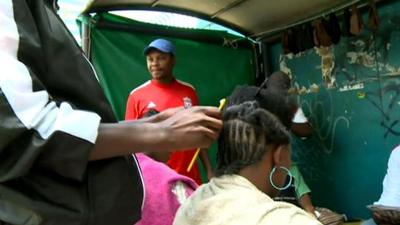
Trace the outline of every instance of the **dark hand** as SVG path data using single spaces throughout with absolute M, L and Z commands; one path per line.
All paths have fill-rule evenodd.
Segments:
M 222 127 L 222 122 L 220 119 L 221 115 L 219 109 L 215 107 L 196 106 L 188 109 L 178 109 L 174 112 L 170 111 L 164 113 L 171 113 L 170 117 L 161 122 L 161 126 L 166 130 L 167 134 L 166 134 L 174 149 L 203 148 L 209 147 L 212 143 L 217 138 Z
M 399 224 L 400 221 L 398 221 L 396 222 L 391 220 L 391 218 L 388 218 L 382 215 L 378 212 L 373 212 L 373 218 L 376 224 L 381 225 L 394 225 Z

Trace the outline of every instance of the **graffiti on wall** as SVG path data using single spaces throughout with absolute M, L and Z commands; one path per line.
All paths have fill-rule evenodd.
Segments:
M 382 116 L 379 121 L 382 136 L 386 138 L 391 135 L 396 136 L 400 136 L 400 123 L 399 119 L 400 105 L 400 66 L 392 65 L 390 57 L 394 57 L 390 50 L 396 43 L 390 42 L 400 39 L 400 33 L 393 32 L 390 38 L 377 37 L 374 35 L 370 35 L 363 38 L 355 38 L 342 41 L 339 46 L 324 48 L 316 48 L 307 53 L 302 53 L 295 55 L 285 56 L 281 56 L 280 63 L 280 69 L 293 77 L 293 87 L 291 92 L 300 96 L 299 101 L 304 109 L 308 114 L 314 126 L 315 133 L 322 144 L 323 151 L 328 154 L 332 153 L 335 143 L 334 143 L 337 124 L 342 122 L 345 127 L 349 128 L 351 122 L 345 113 L 339 114 L 333 111 L 332 100 L 332 92 L 338 92 L 342 93 L 349 92 L 354 92 L 358 100 L 366 100 L 371 107 L 365 107 L 372 109 Z M 315 69 L 319 75 L 319 80 L 312 79 L 307 82 L 299 80 L 295 68 L 291 67 L 290 61 L 294 59 L 304 57 L 304 54 L 314 54 L 320 56 L 320 62 L 315 62 Z M 327 93 L 322 97 L 320 92 L 321 88 L 325 89 Z M 314 94 L 314 98 L 304 98 L 303 96 Z
M 282 55 L 280 59 L 280 69 L 292 76 L 293 86 L 291 92 L 297 94 L 299 104 L 308 117 L 313 126 L 313 136 L 306 141 L 294 138 L 295 145 L 294 156 L 296 162 L 308 164 L 304 166 L 300 166 L 305 174 L 313 174 L 310 178 L 316 180 L 325 175 L 318 164 L 321 160 L 320 152 L 330 155 L 340 147 L 337 142 L 339 133 L 352 133 L 367 123 L 374 127 L 374 133 L 383 139 L 400 137 L 400 65 L 395 65 L 390 57 L 400 57 L 390 52 L 395 45 L 391 41 L 398 40 L 400 44 L 400 33 L 391 34 L 392 38 L 377 38 L 373 35 L 362 38 L 355 38 L 344 41 L 338 46 L 327 48 L 323 50 L 315 48 L 309 52 L 286 56 Z M 307 68 L 298 69 L 296 65 L 302 63 L 301 58 L 311 58 L 305 54 L 314 55 L 313 73 L 309 73 L 309 79 L 304 79 L 304 72 Z M 367 130 L 361 130 L 358 132 L 365 132 L 365 139 L 361 140 L 350 139 L 346 141 L 358 141 L 360 148 L 367 148 L 371 139 Z M 368 110 L 375 118 L 371 121 L 361 121 L 358 114 L 359 110 Z M 353 109 L 361 104 L 364 109 Z

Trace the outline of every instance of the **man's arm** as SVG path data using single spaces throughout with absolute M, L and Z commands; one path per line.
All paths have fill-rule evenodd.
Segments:
M 316 216 L 315 213 L 315 209 L 313 205 L 310 197 L 309 194 L 305 194 L 300 197 L 299 202 L 300 206 L 307 212 L 314 216 Z
M 295 188 L 296 196 L 301 207 L 307 212 L 315 216 L 315 209 L 312 203 L 310 195 L 311 190 L 310 190 L 297 166 L 298 165 L 293 165 L 290 167 L 290 171 L 294 179 L 294 184 Z
M 207 176 L 207 180 L 210 180 L 213 176 L 213 172 L 212 168 L 208 155 L 208 149 L 201 149 L 200 154 L 200 158 L 206 171 Z
M 213 141 L 217 138 L 222 125 L 218 108 L 214 107 L 201 107 L 197 106 L 189 109 L 179 110 L 174 113 L 174 110 L 167 110 L 145 120 L 131 121 L 115 124 L 101 124 L 99 128 L 99 133 L 93 150 L 89 159 L 93 160 L 131 154 L 140 151 L 156 151 L 189 149 L 187 148 L 209 147 Z

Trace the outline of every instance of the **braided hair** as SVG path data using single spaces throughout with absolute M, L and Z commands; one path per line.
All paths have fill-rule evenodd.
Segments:
M 298 107 L 294 98 L 286 92 L 282 92 L 276 89 L 264 89 L 259 87 L 246 85 L 237 86 L 231 95 L 227 99 L 227 103 L 225 109 L 231 106 L 240 104 L 247 101 L 254 101 L 258 102 L 260 108 L 264 108 L 277 116 L 282 123 L 289 129 L 291 126 L 294 115 Z
M 291 80 L 288 74 L 285 73 L 281 71 L 276 71 L 273 73 L 267 78 L 265 80 L 261 85 L 262 89 L 264 87 L 267 89 L 275 89 L 279 91 L 282 91 L 287 92 L 289 89 L 291 85 Z
M 285 145 L 289 144 L 290 138 L 288 128 L 291 124 L 291 120 L 293 117 L 296 106 L 293 102 L 289 100 L 288 96 L 284 96 L 279 93 L 266 92 L 266 90 L 259 91 L 256 87 L 248 86 L 241 86 L 234 91 L 228 99 L 228 103 L 223 112 L 223 127 L 218 142 L 217 161 L 216 176 L 220 176 L 226 174 L 236 174 L 245 167 L 259 162 L 267 151 L 280 145 Z

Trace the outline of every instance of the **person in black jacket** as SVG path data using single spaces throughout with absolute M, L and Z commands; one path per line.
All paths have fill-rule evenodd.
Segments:
M 132 224 L 140 219 L 140 213 L 143 202 L 143 189 L 140 172 L 133 153 L 138 151 L 183 149 L 209 146 L 217 137 L 222 124 L 219 111 L 214 107 L 195 107 L 188 109 L 175 108 L 143 120 L 117 123 L 113 113 L 96 78 L 93 68 L 61 20 L 56 13 L 55 0 L 5 0 L 0 2 L 0 66 L 2 70 L 0 77 L 0 223 L 33 225 L 42 224 L 119 224 Z

